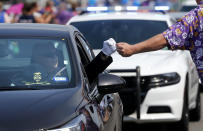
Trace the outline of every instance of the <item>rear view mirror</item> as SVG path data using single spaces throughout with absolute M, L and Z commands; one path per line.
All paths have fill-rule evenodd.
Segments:
M 121 91 L 125 86 L 125 80 L 122 78 L 115 75 L 107 74 L 100 74 L 99 77 L 98 89 L 99 93 L 103 95 L 108 94 L 115 93 Z

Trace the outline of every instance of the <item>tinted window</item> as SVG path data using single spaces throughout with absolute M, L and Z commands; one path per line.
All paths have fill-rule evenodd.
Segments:
M 180 11 L 184 12 L 188 12 L 197 7 L 198 6 L 183 6 Z
M 78 22 L 70 23 L 79 29 L 81 31 L 88 41 L 93 49 L 101 49 L 103 41 L 109 39 L 110 37 L 114 38 L 117 42 L 123 42 L 133 43 L 140 42 L 157 34 L 162 32 L 168 28 L 167 23 L 164 21 L 157 21 L 139 20 L 106 20 L 102 21 L 94 21 L 82 22 Z
M 84 48 L 84 50 L 85 50 L 87 54 L 89 59 L 91 60 L 89 61 L 93 60 L 94 56 L 95 57 L 92 51 L 89 46 L 89 45 L 84 38 L 79 35 L 77 36 L 80 42 L 84 44 L 82 44 Z
M 72 77 L 74 73 L 71 64 L 70 54 L 69 53 L 66 40 L 44 39 L 37 38 L 35 39 L 24 39 L 20 38 L 18 39 L 0 39 L 0 84 L 0 88 L 7 88 L 12 87 L 11 89 L 15 87 L 28 88 L 44 89 L 61 88 L 67 88 L 73 81 Z

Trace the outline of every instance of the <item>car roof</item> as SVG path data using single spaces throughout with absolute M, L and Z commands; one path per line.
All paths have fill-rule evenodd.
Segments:
M 67 33 L 71 33 L 70 32 L 75 30 L 75 28 L 71 26 L 67 25 L 63 25 L 49 24 L 33 24 L 22 23 L 6 24 L 2 23 L 4 24 L 0 24 L 0 37 L 5 36 L 31 36 L 48 37 L 63 37 L 67 36 Z
M 159 13 L 149 13 L 133 12 L 115 12 L 111 13 L 97 13 L 95 14 L 91 13 L 80 15 L 78 15 L 72 18 L 71 19 L 68 23 L 75 22 L 83 21 L 87 21 L 92 20 L 90 21 L 97 20 L 106 20 L 127 19 L 134 19 L 147 20 L 162 21 L 166 21 L 171 18 L 169 17 L 171 16 L 161 14 Z

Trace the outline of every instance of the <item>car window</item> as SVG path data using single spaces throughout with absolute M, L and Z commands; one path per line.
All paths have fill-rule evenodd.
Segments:
M 67 43 L 65 39 L 60 40 L 56 39 L 52 39 L 30 38 L 24 38 L 8 39 L 0 39 L 0 84 L 0 88 L 7 87 L 7 88 L 22 87 L 25 89 L 32 88 L 38 89 L 67 88 L 70 83 L 73 82 L 72 75 L 73 77 L 73 68 L 71 65 L 71 61 L 70 56 L 66 42 Z
M 70 23 L 73 25 L 77 27 L 83 34 L 90 44 L 93 49 L 101 49 L 103 41 L 110 38 L 111 37 L 115 39 L 115 40 L 119 42 L 124 41 L 130 43 L 135 43 L 140 42 L 149 38 L 159 33 L 161 33 L 168 28 L 167 22 L 165 21 L 161 21 L 143 20 L 100 20 L 96 21 L 88 21 L 76 22 Z
M 183 12 L 188 12 L 197 7 L 196 5 L 192 5 L 190 6 L 181 6 L 183 7 L 179 10 Z
M 92 58 L 93 60 L 93 56 L 91 59 L 88 57 L 88 53 L 94 54 L 92 52 L 89 47 L 85 44 L 85 48 L 83 48 L 81 41 L 80 42 L 79 37 L 81 40 L 82 36 L 81 38 L 80 35 L 77 34 L 75 40 L 76 38 L 76 41 L 77 45 L 81 60 L 83 68 L 82 66 L 83 70 L 84 68 L 83 73 L 85 73 L 85 76 L 87 76 L 85 69 L 85 68 L 91 61 Z M 89 87 L 87 88 L 88 92 L 92 92 L 95 88 L 97 85 L 97 84 L 96 80 L 90 83 L 89 82 L 90 82 L 88 78 L 88 83 L 90 84 L 90 89 Z M 89 52 L 90 50 L 91 52 Z M 86 49 L 87 48 L 89 49 Z
M 83 48 L 91 62 L 91 59 L 92 61 L 94 57 L 95 57 L 93 52 L 91 48 L 90 48 L 88 43 L 87 42 L 81 35 L 77 35 L 77 37 L 81 44 L 82 47 L 83 45 Z
M 76 35 L 75 40 L 77 44 L 77 46 L 79 53 L 81 61 L 84 67 L 88 64 L 90 63 L 90 58 L 89 60 L 88 56 L 85 51 L 80 41 Z

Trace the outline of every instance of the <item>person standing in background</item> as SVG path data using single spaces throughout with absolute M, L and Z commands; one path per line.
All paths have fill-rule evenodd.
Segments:
M 54 20 L 56 16 L 57 10 L 57 8 L 55 6 L 53 1 L 52 0 L 48 0 L 46 3 L 45 7 L 42 11 L 43 15 L 45 18 L 51 15 L 52 17 L 49 23 L 55 23 Z
M 57 24 L 61 24 L 65 25 L 70 18 L 74 16 L 73 12 L 72 11 L 68 11 L 67 8 L 66 3 L 61 3 L 59 6 L 59 7 L 58 11 L 56 15 L 55 22 Z
M 56 8 L 53 1 L 51 0 L 50 0 L 46 2 L 46 5 L 44 11 L 48 13 L 56 13 Z
M 19 23 L 37 23 L 35 18 L 33 14 L 33 8 L 31 3 L 24 3 L 24 6 L 22 10 L 22 15 L 19 17 L 18 22 Z
M 39 7 L 37 2 L 33 2 L 32 4 L 31 2 L 31 6 L 33 13 L 33 15 L 36 21 L 36 23 L 50 23 L 50 21 L 51 21 L 53 16 L 51 15 L 53 14 L 45 15 L 40 13 L 39 11 Z
M 52 19 L 52 15 L 51 14 L 47 15 L 43 15 L 38 12 L 38 4 L 35 2 L 31 3 L 24 3 L 24 8 L 23 6 L 22 14 L 19 18 L 18 23 L 50 23 L 51 19 Z
M 0 2 L 0 23 L 10 23 L 11 21 L 8 15 L 3 9 L 3 4 L 4 3 Z

